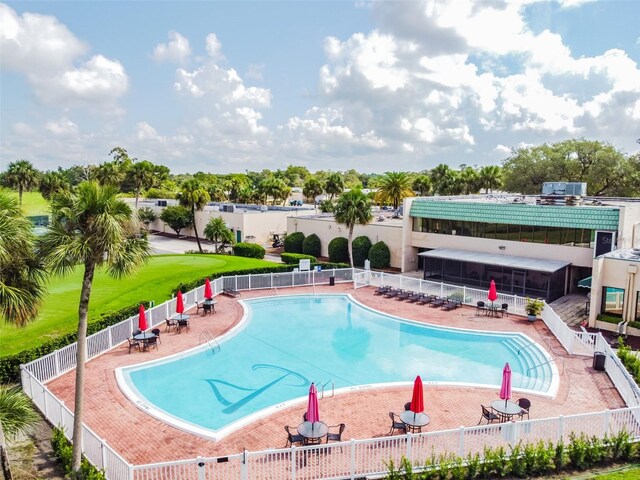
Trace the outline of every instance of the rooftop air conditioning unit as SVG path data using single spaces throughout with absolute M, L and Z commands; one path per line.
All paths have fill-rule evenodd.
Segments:
M 260 205 L 260 212 L 267 212 L 268 210 L 268 206 L 266 205 Z
M 235 205 L 227 205 L 226 207 L 226 211 L 230 213 L 234 213 L 235 211 Z
M 157 200 L 157 206 L 164 207 L 168 206 L 167 205 L 167 201 L 165 200 Z

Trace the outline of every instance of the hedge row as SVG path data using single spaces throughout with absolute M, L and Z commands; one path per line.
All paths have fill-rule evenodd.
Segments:
M 336 237 L 329 242 L 328 248 L 329 260 L 332 262 L 340 262 L 349 263 L 348 243 L 348 239 L 344 237 Z
M 612 437 L 601 439 L 597 437 L 577 436 L 571 433 L 569 444 L 548 442 L 530 443 L 525 444 L 519 443 L 508 451 L 503 447 L 493 448 L 485 447 L 482 457 L 470 454 L 465 458 L 451 454 L 428 458 L 423 465 L 424 471 L 417 473 L 413 471 L 413 464 L 404 457 L 397 468 L 390 460 L 386 478 L 390 480 L 469 480 L 493 478 L 529 478 L 540 476 L 556 475 L 562 472 L 582 471 L 593 467 L 631 460 L 640 454 L 640 449 L 632 443 L 632 436 L 624 431 Z
M 72 444 L 65 436 L 61 429 L 54 427 L 51 445 L 58 462 L 63 468 L 67 476 L 71 478 L 72 474 Z M 83 454 L 79 475 L 76 477 L 85 480 L 107 480 L 104 471 L 99 470 L 88 461 Z
M 77 340 L 77 333 L 75 331 L 45 342 L 39 346 L 34 348 L 22 351 L 16 354 L 0 358 L 0 383 L 20 383 L 21 379 L 19 366 L 30 362 L 73 343 Z M 97 320 L 89 322 L 87 329 L 87 335 L 91 335 L 119 322 L 138 313 L 140 304 L 144 304 L 147 309 L 150 301 L 145 300 L 116 311 L 103 313 Z
M 281 260 L 286 264 L 298 265 L 300 260 L 305 259 L 310 260 L 312 264 L 317 263 L 317 259 L 315 256 L 295 253 L 281 253 Z
M 619 346 L 617 352 L 617 354 L 623 364 L 628 371 L 633 377 L 635 379 L 636 383 L 640 385 L 640 358 L 634 354 L 629 346 L 624 344 L 622 337 L 620 337 L 618 341 L 619 341 Z
M 618 324 L 623 321 L 621 316 L 612 315 L 610 314 L 602 313 L 597 315 L 597 320 L 613 324 Z M 640 321 L 632 321 L 627 324 L 627 326 L 640 329 Z
M 315 234 L 311 234 L 304 239 L 302 247 L 302 253 L 307 255 L 311 255 L 317 257 L 321 255 L 321 241 L 319 237 Z
M 237 256 L 249 258 L 263 259 L 266 253 L 265 248 L 260 245 L 251 243 L 240 242 L 233 245 L 233 254 Z
M 353 240 L 352 244 L 353 262 L 355 267 L 363 267 L 366 259 L 368 259 L 369 253 L 372 244 L 367 236 L 359 236 Z

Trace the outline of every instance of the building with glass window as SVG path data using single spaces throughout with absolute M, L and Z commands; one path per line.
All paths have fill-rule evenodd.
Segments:
M 409 213 L 405 218 L 403 233 L 404 252 L 402 270 L 422 270 L 424 279 L 488 288 L 491 279 L 495 280 L 498 290 L 505 293 L 542 298 L 551 301 L 578 289 L 578 282 L 590 276 L 593 268 L 594 256 L 622 248 L 630 248 L 640 243 L 640 203 L 629 200 L 583 199 L 571 204 L 576 199 L 534 197 L 505 196 L 426 197 L 405 199 L 404 211 Z

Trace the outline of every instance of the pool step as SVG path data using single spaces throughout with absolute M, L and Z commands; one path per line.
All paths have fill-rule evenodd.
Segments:
M 535 347 L 528 347 L 529 343 L 517 337 L 509 337 L 501 342 L 518 358 L 521 365 L 524 376 L 519 388 L 541 391 L 547 389 L 551 381 L 552 370 L 550 365 L 545 363 L 549 360 Z

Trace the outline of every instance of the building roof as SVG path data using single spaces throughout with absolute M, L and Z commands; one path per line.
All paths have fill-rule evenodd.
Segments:
M 619 208 L 615 207 L 583 206 L 558 206 L 505 203 L 475 202 L 469 201 L 443 201 L 422 199 L 418 198 L 413 201 L 410 213 L 411 217 L 417 217 L 450 220 L 555 227 L 578 228 L 601 230 L 618 230 L 619 220 Z
M 637 247 L 629 249 L 622 249 L 611 252 L 604 255 L 604 257 L 636 262 L 640 262 L 640 247 Z
M 419 253 L 418 255 L 423 257 L 462 261 L 514 268 L 552 273 L 565 267 L 571 263 L 567 262 L 532 258 L 480 252 L 452 249 L 436 249 Z

